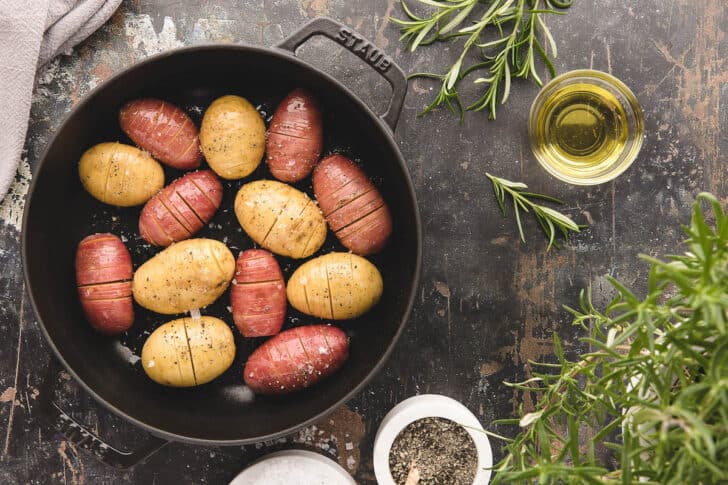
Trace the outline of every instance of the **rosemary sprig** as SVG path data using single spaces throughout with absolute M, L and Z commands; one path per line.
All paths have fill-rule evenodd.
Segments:
M 537 203 L 530 199 L 536 199 L 559 204 L 564 203 L 558 199 L 549 196 L 524 191 L 528 188 L 526 184 L 515 182 L 486 173 L 492 184 L 496 198 L 504 216 L 507 214 L 506 207 L 506 199 L 508 195 L 512 198 L 515 216 L 521 240 L 526 243 L 521 218 L 521 212 L 532 213 L 549 240 L 547 249 L 558 245 L 555 241 L 558 229 L 566 240 L 571 232 L 578 233 L 583 228 L 569 217 L 549 207 Z
M 518 426 L 516 437 L 505 442 L 506 455 L 495 467 L 494 483 L 593 484 L 707 484 L 728 483 L 728 285 L 728 218 L 717 199 L 706 192 L 697 197 L 690 226 L 685 227 L 687 252 L 679 256 L 668 256 L 666 261 L 642 255 L 650 265 L 646 296 L 642 299 L 614 278 L 609 280 L 618 294 L 603 312 L 593 306 L 588 289 L 581 294 L 579 310 L 570 309 L 574 324 L 587 334 L 580 341 L 587 352 L 574 360 L 567 359 L 558 336 L 554 335 L 557 363 L 531 363 L 538 369 L 528 381 L 509 385 L 533 396 L 537 404 L 530 413 L 521 409 L 519 418 L 496 423 Z M 713 211 L 712 218 L 702 209 L 705 204 Z
M 557 49 L 552 35 L 542 17 L 547 14 L 560 14 L 559 9 L 569 8 L 574 0 L 416 0 L 419 4 L 434 8 L 427 16 L 419 16 L 412 11 L 405 0 L 400 0 L 406 19 L 389 18 L 399 26 L 402 34 L 400 40 L 405 41 L 412 52 L 420 46 L 463 37 L 464 41 L 461 53 L 455 63 L 444 74 L 430 73 L 417 73 L 410 76 L 433 78 L 441 81 L 440 91 L 433 101 L 423 110 L 422 115 L 443 104 L 462 118 L 465 110 L 479 111 L 489 109 L 491 119 L 495 119 L 498 99 L 504 104 L 510 95 L 511 78 L 532 78 L 538 85 L 542 84 L 535 63 L 537 57 L 543 60 L 551 75 L 555 76 L 555 69 L 549 55 L 556 57 Z M 485 71 L 484 75 L 473 80 L 477 84 L 486 84 L 487 88 L 478 100 L 464 108 L 458 92 L 458 85 L 463 78 L 474 71 Z M 500 36 L 495 40 L 485 42 L 482 38 L 488 27 L 496 28 Z M 468 66 L 471 52 L 476 52 L 478 58 Z

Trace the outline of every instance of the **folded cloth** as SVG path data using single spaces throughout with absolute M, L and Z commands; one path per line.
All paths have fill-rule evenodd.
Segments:
M 122 0 L 0 0 L 0 199 L 4 198 L 14 178 L 20 159 L 26 133 L 36 70 L 59 54 L 64 53 L 83 40 L 105 23 L 119 6 Z

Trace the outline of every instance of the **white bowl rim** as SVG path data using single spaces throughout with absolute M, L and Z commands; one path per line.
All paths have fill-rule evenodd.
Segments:
M 341 476 L 341 482 L 336 483 L 343 485 L 357 485 L 351 475 L 342 467 L 338 463 L 324 455 L 309 450 L 297 449 L 287 449 L 270 453 L 265 455 L 248 466 L 232 479 L 229 485 L 246 485 L 246 473 L 250 473 L 255 467 L 266 461 L 284 457 L 290 458 L 295 457 L 305 460 L 314 460 L 329 467 L 332 471 Z
M 423 394 L 408 398 L 392 408 L 382 421 L 374 441 L 373 462 L 375 475 L 379 485 L 396 485 L 391 473 L 389 465 L 389 455 L 394 440 L 406 426 L 417 420 L 428 417 L 441 417 L 463 425 L 475 444 L 478 457 L 478 462 L 473 485 L 486 485 L 490 480 L 493 457 L 489 439 L 478 419 L 468 408 L 458 401 L 447 396 L 435 394 Z

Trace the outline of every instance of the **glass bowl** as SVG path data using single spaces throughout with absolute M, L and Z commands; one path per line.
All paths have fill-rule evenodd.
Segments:
M 596 185 L 612 180 L 625 171 L 635 160 L 641 148 L 644 136 L 644 122 L 642 110 L 633 92 L 623 83 L 612 75 L 597 70 L 575 70 L 556 77 L 543 87 L 532 104 L 529 115 L 528 127 L 530 144 L 536 158 L 544 169 L 555 177 L 565 182 L 577 185 Z M 583 85 L 587 88 L 595 87 L 599 91 L 606 94 L 608 101 L 602 106 L 618 115 L 624 122 L 624 126 L 618 123 L 614 127 L 618 132 L 620 146 L 615 142 L 615 148 L 606 160 L 593 160 L 586 163 L 570 156 L 549 142 L 540 143 L 539 137 L 549 140 L 548 111 L 555 110 L 556 101 L 568 86 Z

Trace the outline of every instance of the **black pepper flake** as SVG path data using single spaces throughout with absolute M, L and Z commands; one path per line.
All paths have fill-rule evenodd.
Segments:
M 420 475 L 419 485 L 472 485 L 475 476 L 478 459 L 474 442 L 464 427 L 450 420 L 437 417 L 428 417 L 416 421 L 408 425 L 397 437 L 392 446 L 389 457 L 389 466 L 395 482 L 400 485 L 405 483 L 413 462 L 415 463 Z

